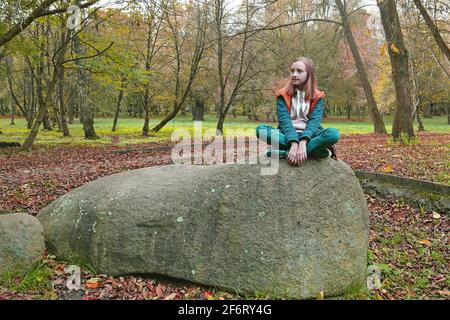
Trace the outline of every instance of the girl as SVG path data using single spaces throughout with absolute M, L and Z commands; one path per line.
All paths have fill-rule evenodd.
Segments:
M 315 77 L 314 65 L 311 59 L 305 58 L 300 58 L 293 62 L 290 68 L 290 78 L 285 86 L 276 92 L 277 102 L 278 126 L 276 129 L 268 125 L 259 125 L 256 129 L 256 134 L 258 138 L 269 144 L 272 144 L 271 138 L 278 140 L 279 150 L 270 148 L 266 151 L 265 155 L 270 157 L 272 153 L 277 154 L 279 157 L 288 159 L 289 164 L 294 165 L 301 165 L 310 157 L 321 159 L 332 157 L 337 160 L 334 144 L 339 140 L 339 133 L 337 129 L 333 128 L 324 129 L 321 125 L 323 113 L 325 94 L 317 88 L 317 81 Z

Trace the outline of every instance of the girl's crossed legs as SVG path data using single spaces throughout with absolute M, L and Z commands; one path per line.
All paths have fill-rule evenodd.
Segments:
M 326 148 L 338 142 L 340 135 L 338 130 L 334 128 L 326 128 L 311 139 L 306 145 L 307 151 L 307 155 L 316 158 L 325 158 L 329 156 L 329 152 Z M 273 144 L 275 138 L 278 142 L 279 149 L 273 149 L 268 151 L 267 156 L 270 156 L 272 152 L 274 153 L 278 153 L 280 157 L 285 157 L 288 155 L 290 146 L 286 139 L 284 134 L 280 130 L 267 125 L 262 124 L 257 126 L 256 131 L 256 136 L 261 140 L 271 145 Z

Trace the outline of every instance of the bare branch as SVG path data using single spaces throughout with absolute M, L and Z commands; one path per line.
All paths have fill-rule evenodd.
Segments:
M 93 58 L 101 55 L 111 48 L 113 46 L 114 42 L 111 42 L 106 48 L 100 51 L 99 51 L 94 47 L 89 44 L 88 45 L 96 51 L 97 51 L 97 53 L 92 55 L 81 57 L 76 58 L 63 61 L 63 64 L 70 62 L 74 62 L 79 60 L 83 60 Z
M 4 46 L 4 45 L 10 41 L 19 34 L 26 28 L 35 20 L 40 17 L 46 16 L 52 14 L 66 12 L 68 7 L 68 6 L 61 8 L 53 10 L 47 10 L 48 7 L 58 0 L 46 0 L 32 11 L 28 17 L 22 22 L 18 23 L 13 26 L 6 32 L 0 35 L 0 47 Z M 92 0 L 88 2 L 79 6 L 81 8 L 85 8 L 90 6 L 94 4 L 100 0 Z
M 275 26 L 271 27 L 265 27 L 251 30 L 247 30 L 240 32 L 238 32 L 234 34 L 229 36 L 230 37 L 234 37 L 240 35 L 249 33 L 253 33 L 263 31 L 269 31 L 278 29 L 286 27 L 305 23 L 312 22 L 320 22 L 333 23 L 338 25 L 342 25 L 341 22 L 335 21 L 336 20 L 322 19 L 318 19 L 315 18 L 311 19 L 307 19 L 294 22 Z

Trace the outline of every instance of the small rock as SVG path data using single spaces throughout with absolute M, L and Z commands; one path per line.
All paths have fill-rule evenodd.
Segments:
M 38 219 L 26 213 L 14 213 L 8 214 L 0 215 L 0 274 L 10 271 L 16 271 L 25 272 L 34 265 L 33 264 L 42 259 L 45 248 L 44 243 L 43 228 Z

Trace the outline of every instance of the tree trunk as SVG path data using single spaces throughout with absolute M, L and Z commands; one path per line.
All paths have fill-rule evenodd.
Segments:
M 47 107 L 51 100 L 57 83 L 58 73 L 58 66 L 60 67 L 62 65 L 67 48 L 67 41 L 62 41 L 61 48 L 59 52 L 58 57 L 53 69 L 53 75 L 48 88 L 47 93 L 45 100 L 42 99 L 42 95 L 39 96 L 40 100 L 39 103 L 39 107 L 36 118 L 30 131 L 24 143 L 21 148 L 21 151 L 29 151 L 33 144 L 39 130 L 41 124 L 47 111 Z M 67 40 L 69 35 L 69 32 L 65 38 L 64 36 L 67 32 L 63 32 L 63 38 Z
M 425 131 L 420 115 L 420 106 L 418 106 L 416 110 L 416 113 L 418 125 L 418 131 Z
M 216 129 L 216 134 L 219 135 L 223 135 L 223 130 L 224 122 L 232 103 L 234 101 L 235 97 L 235 91 L 237 88 L 237 86 L 235 86 L 234 92 L 233 92 L 228 100 L 227 104 L 224 109 L 224 110 L 219 117 L 218 122 Z
M 26 120 L 28 117 L 30 105 L 29 104 L 30 98 L 29 100 L 30 95 L 29 90 L 29 81 L 31 77 L 29 70 L 26 65 L 26 59 L 24 59 L 23 84 L 22 83 L 23 89 L 23 106 L 24 112 L 23 116 L 24 116 Z
M 29 133 L 24 143 L 21 148 L 22 151 L 29 151 L 34 142 L 38 132 L 41 124 L 47 111 L 47 106 L 51 99 L 51 95 L 52 95 L 55 88 L 56 84 L 57 75 L 55 70 L 49 89 L 48 87 L 47 96 L 45 101 L 40 101 L 37 116 Z
M 195 121 L 203 121 L 204 119 L 204 108 L 205 102 L 203 98 L 201 97 L 195 97 L 194 100 L 194 104 L 192 108 L 192 113 L 194 122 Z
M 162 128 L 171 120 L 175 117 L 181 108 L 182 108 L 187 97 L 190 92 L 192 84 L 194 80 L 197 73 L 198 68 L 198 64 L 200 61 L 200 57 L 195 66 L 192 66 L 191 71 L 187 85 L 182 96 L 178 102 L 176 101 L 174 104 L 173 110 L 158 124 L 153 128 L 152 127 L 152 131 L 157 132 Z
M 219 116 L 218 122 L 216 128 L 216 134 L 221 135 L 223 135 L 223 128 L 226 115 L 226 113 L 225 112 L 221 112 Z
M 44 130 L 48 131 L 52 131 L 52 126 L 48 117 L 48 109 L 47 109 L 43 119 L 42 121 Z M 47 106 L 48 108 L 48 103 Z
M 99 138 L 95 131 L 94 124 L 94 112 L 93 108 L 88 92 L 88 85 L 87 72 L 85 66 L 85 61 L 81 59 L 76 59 L 75 63 L 77 67 L 78 81 L 78 87 L 79 99 L 78 99 L 80 111 L 80 120 L 82 120 L 85 139 L 90 139 L 94 140 Z M 79 36 L 75 35 L 73 38 L 73 45 L 74 51 L 77 57 L 80 58 L 84 56 L 84 50 L 81 43 Z M 79 3 L 77 0 L 77 4 Z
M 379 1 L 377 2 L 380 12 L 382 22 L 385 33 L 392 70 L 395 90 L 397 107 L 395 112 L 392 132 L 394 140 L 398 140 L 403 132 L 409 140 L 414 137 L 413 118 L 413 110 L 412 97 L 409 85 L 409 77 L 408 54 L 404 42 L 396 7 L 396 1 L 392 0 L 384 0 L 383 2 Z
M 222 29 L 225 18 L 224 13 L 225 6 L 224 8 L 225 1 L 221 0 L 218 0 L 216 6 L 217 6 L 215 19 L 217 36 L 217 52 L 220 90 L 219 117 L 216 129 L 216 135 L 223 135 L 223 125 L 227 114 L 230 108 L 235 101 L 237 95 L 239 90 L 245 83 L 249 68 L 252 63 L 252 59 L 246 59 L 250 57 L 248 45 L 249 39 L 249 33 L 244 33 L 241 45 L 237 53 L 240 57 L 236 57 L 237 73 L 233 78 L 234 85 L 229 96 L 225 102 L 225 92 L 227 89 L 227 82 L 229 82 L 232 68 L 234 68 L 234 62 L 225 73 L 223 69 L 224 49 L 224 38 L 222 33 Z M 246 16 L 245 23 L 245 30 L 248 31 L 250 23 L 250 5 L 248 0 L 246 0 L 242 3 L 245 4 L 245 12 Z
M 374 133 L 387 133 L 385 126 L 378 109 L 376 103 L 370 83 L 365 68 L 364 64 L 361 57 L 355 40 L 352 33 L 349 18 L 344 5 L 341 0 L 336 0 L 336 4 L 340 13 L 342 21 L 343 27 L 347 42 L 350 48 L 356 65 L 359 78 L 363 87 L 368 104 L 369 110 L 370 115 L 374 126 Z
M 177 26 L 174 27 L 169 23 L 170 28 L 176 54 L 176 60 L 177 64 L 175 76 L 176 77 L 175 94 L 174 93 L 175 99 L 172 111 L 151 130 L 157 132 L 176 116 L 179 111 L 183 106 L 189 94 L 190 94 L 192 85 L 199 72 L 200 65 L 206 46 L 206 38 L 204 30 L 206 27 L 207 19 L 206 6 L 200 6 L 198 11 L 195 12 L 195 45 L 189 61 L 189 73 L 187 82 L 184 89 L 182 85 L 182 78 L 181 74 L 182 70 L 183 54 L 179 39 L 180 30 L 178 30 Z
M 426 104 L 424 111 L 424 117 L 427 118 L 432 118 L 432 103 L 431 103 L 427 105 Z
M 437 27 L 433 22 L 427 12 L 420 0 L 413 0 L 421 15 L 425 21 L 441 51 L 450 63 L 450 50 L 442 38 Z
M 94 125 L 94 114 L 90 100 L 87 91 L 88 84 L 87 81 L 87 75 L 86 71 L 84 67 L 84 62 L 76 59 L 76 63 L 78 71 L 78 102 L 80 114 L 80 120 L 83 124 L 85 139 L 99 139 L 99 138 L 95 131 Z M 81 48 L 81 43 L 77 35 L 73 40 L 74 46 L 74 50 L 78 57 L 83 56 L 83 52 Z
M 15 125 L 15 102 L 13 101 L 11 101 L 10 118 L 10 125 Z
M 37 106 L 36 100 L 35 85 L 35 81 L 34 72 L 31 65 L 30 64 L 30 69 L 32 74 L 31 81 L 30 86 L 31 84 L 31 97 L 30 116 L 28 120 L 27 118 L 27 128 L 30 129 L 31 129 L 34 118 L 37 111 L 36 110 L 36 104 Z
M 61 65 L 58 69 L 58 86 L 59 116 L 59 120 L 62 132 L 63 132 L 63 137 L 69 137 L 70 135 L 68 126 L 65 113 L 64 92 L 64 65 Z
M 448 104 L 447 105 L 447 122 L 450 126 L 450 103 Z
M 15 94 L 14 89 L 12 75 L 13 72 L 12 67 L 13 62 L 11 56 L 7 56 L 5 59 L 6 65 L 6 70 L 8 83 L 9 91 L 11 97 L 10 112 L 10 125 L 15 125 L 15 113 L 16 105 L 19 103 Z
M 25 81 L 24 86 L 26 93 L 26 104 L 24 103 L 25 118 L 27 122 L 27 128 L 30 129 L 32 124 L 34 113 L 34 79 L 32 67 L 31 65 L 28 65 L 28 59 L 25 59 Z
M 74 119 L 75 107 L 76 99 L 76 95 L 72 93 L 70 93 L 67 105 L 68 120 L 68 124 L 73 124 Z
M 225 104 L 225 90 L 226 85 L 225 83 L 223 66 L 224 62 L 224 49 L 222 29 L 222 24 L 224 12 L 224 4 L 222 0 L 218 0 L 216 4 L 215 13 L 215 18 L 217 38 L 217 61 L 218 67 L 219 87 L 220 93 L 219 100 L 217 104 L 217 114 L 218 120 L 216 128 L 217 133 L 222 134 L 223 130 L 223 125 L 225 118 L 224 110 Z
M 38 106 L 39 110 L 40 110 L 44 108 L 45 107 L 41 104 L 45 103 L 45 100 L 43 94 L 43 90 L 44 68 L 44 52 L 41 52 L 41 57 L 38 65 L 37 72 L 37 88 L 38 102 Z M 52 129 L 47 116 L 47 105 L 46 105 L 41 118 L 40 119 L 39 126 L 41 122 L 42 123 L 45 131 L 46 130 L 51 131 Z M 47 90 L 47 96 L 48 94 L 49 90 L 48 92 Z M 37 121 L 37 119 L 34 120 Z M 32 128 L 34 127 L 33 125 Z M 37 135 L 37 130 L 36 133 Z
M 123 81 L 118 95 L 116 108 L 115 113 L 112 130 L 114 133 L 116 130 L 116 128 L 119 115 L 121 102 L 122 101 L 125 85 Z
M 47 63 L 45 64 L 47 71 L 47 75 L 42 71 L 42 78 L 45 79 L 45 82 L 47 89 L 50 85 L 49 81 L 52 77 L 51 73 L 53 69 L 52 66 L 52 62 L 50 57 L 47 53 Z M 50 113 L 49 104 L 47 104 L 47 111 L 42 122 L 44 129 L 48 131 L 52 131 L 52 122 L 49 121 L 55 119 Z M 46 42 L 45 40 L 46 48 L 46 53 L 50 52 L 50 35 L 51 27 L 50 20 L 46 18 L 46 23 L 44 27 Z M 50 102 L 53 109 L 54 114 L 55 112 L 55 100 L 53 94 Z M 57 89 L 55 86 L 55 91 Z M 54 126 L 55 121 L 53 121 Z M 58 85 L 58 82 L 55 84 Z
M 419 131 L 425 131 L 420 115 L 420 110 L 422 103 L 422 99 L 420 90 L 420 86 L 417 77 L 416 61 L 413 53 L 410 60 L 411 64 L 411 74 L 413 78 L 413 92 L 412 90 L 414 101 L 415 99 L 415 104 L 414 108 L 415 112 L 414 115 L 417 116 L 418 130 Z
M 57 80 L 57 86 L 55 90 L 56 92 L 55 96 L 52 98 L 52 102 L 51 104 L 53 107 L 53 113 L 51 117 L 50 118 L 51 122 L 54 126 L 55 122 L 58 126 L 58 132 L 62 132 L 62 127 L 60 115 L 59 106 L 59 95 L 58 90 L 59 92 L 59 86 L 58 81 L 60 80 Z M 59 74 L 58 76 L 59 79 Z M 58 72 L 59 73 L 59 69 Z
M 149 91 L 149 84 L 146 85 L 144 100 L 144 108 L 145 116 L 143 130 L 143 136 L 148 136 L 149 126 L 150 110 L 149 106 L 150 102 Z
M 144 97 L 144 108 L 145 116 L 144 123 L 142 131 L 142 136 L 148 136 L 149 127 L 150 111 L 149 105 L 150 103 L 150 83 L 147 83 L 145 88 Z M 146 58 L 146 66 L 145 64 L 146 71 L 150 71 L 153 58 L 154 47 L 154 43 L 152 40 L 152 32 L 153 26 L 149 21 L 148 28 L 148 32 Z M 140 117 L 142 118 L 142 114 Z
M 155 48 L 156 40 L 158 39 L 160 23 L 156 29 L 153 20 L 149 18 L 147 22 L 148 23 L 147 28 L 147 36 L 146 57 L 146 61 L 145 68 L 148 73 L 149 81 L 146 85 L 144 95 L 144 106 L 143 104 L 145 114 L 144 125 L 143 124 L 142 135 L 144 136 L 148 136 L 150 115 L 150 74 L 152 73 L 148 72 L 151 70 L 152 62 L 155 56 Z M 141 111 L 140 116 L 142 119 Z M 156 33 L 152 32 L 156 31 Z

